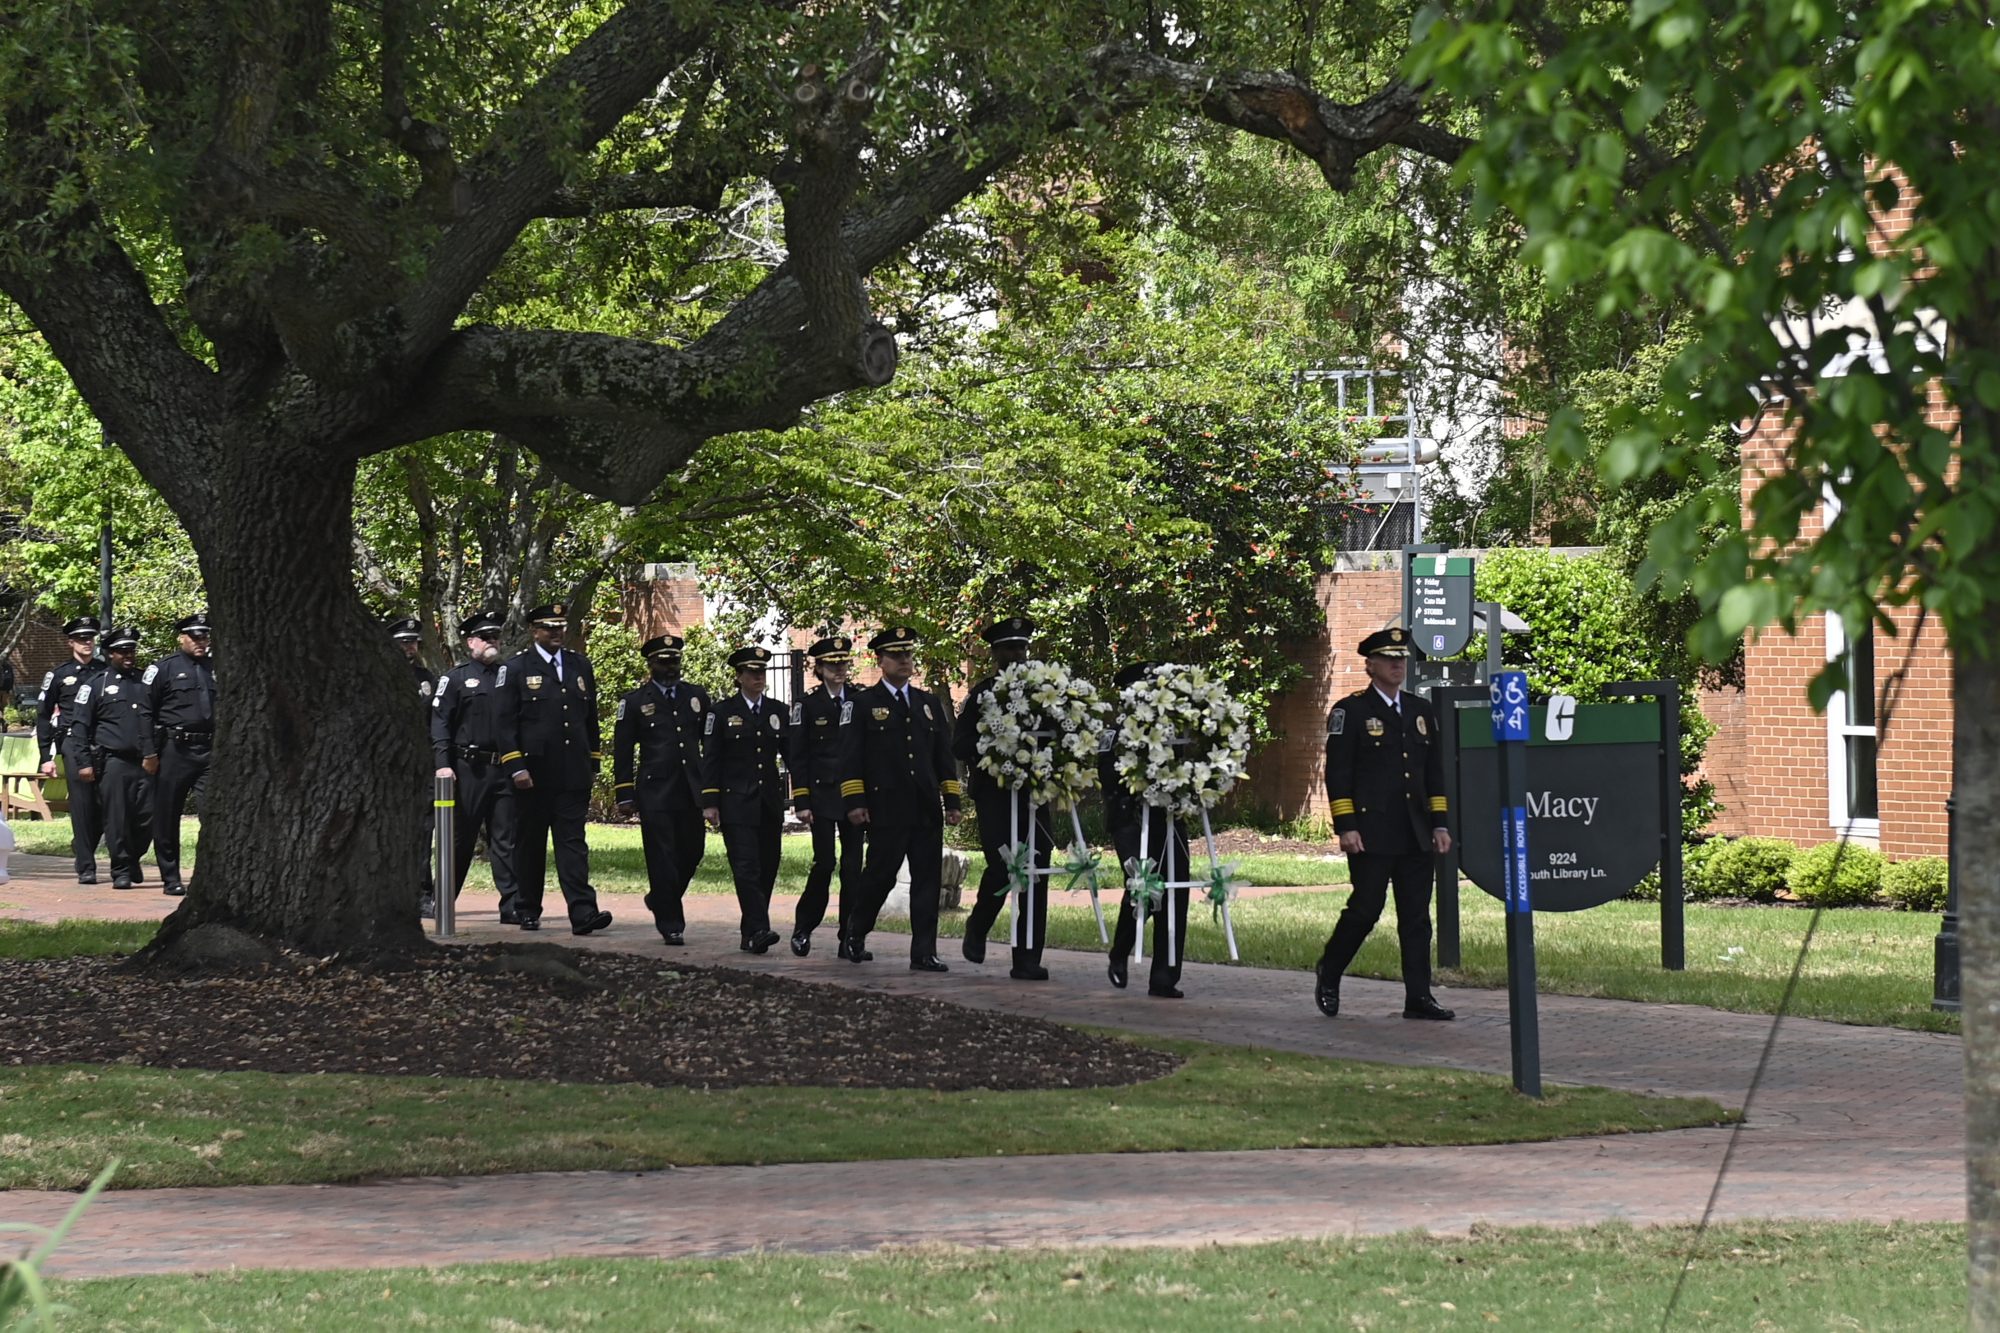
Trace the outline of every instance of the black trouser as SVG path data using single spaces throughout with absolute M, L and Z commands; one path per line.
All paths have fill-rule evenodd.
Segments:
M 760 807 L 755 820 L 723 820 L 721 828 L 739 908 L 740 935 L 745 939 L 770 929 L 769 904 L 779 868 L 783 817 L 779 808 Z
M 849 919 L 849 946 L 856 946 L 872 931 L 895 882 L 897 871 L 907 857 L 910 867 L 911 956 L 914 961 L 935 957 L 943 844 L 942 821 L 920 824 L 868 825 L 865 861 L 857 896 L 859 900 Z
M 1410 999 L 1430 994 L 1430 903 L 1435 863 L 1430 851 L 1412 850 L 1398 853 L 1355 853 L 1347 856 L 1351 885 L 1349 897 L 1327 942 L 1321 962 L 1334 976 L 1344 973 L 1382 913 L 1392 880 L 1405 988 Z
M 1014 836 L 1017 822 L 1021 837 L 1032 837 L 1034 849 L 1033 866 L 1044 871 L 1050 865 L 1053 836 L 1046 822 L 1046 811 L 1033 811 L 1024 793 L 1010 795 L 1009 791 L 985 789 L 983 785 L 975 801 L 985 865 L 965 929 L 967 938 L 984 940 L 1006 902 L 1015 902 L 1010 932 L 1014 968 L 1039 966 L 1046 939 L 1047 876 L 1034 876 L 1025 895 L 1025 917 L 1019 906 L 1022 898 L 1012 893 L 1005 850 Z M 1009 809 L 1018 808 L 1018 819 Z
M 519 910 L 515 869 L 518 815 L 516 791 L 506 770 L 497 764 L 461 758 L 453 763 L 456 780 L 453 859 L 453 899 L 462 891 L 479 833 L 485 828 L 489 864 L 503 915 Z
M 539 780 L 533 788 L 516 790 L 517 840 L 515 863 L 518 916 L 538 920 L 542 916 L 549 843 L 553 834 L 556 871 L 572 926 L 584 924 L 598 912 L 596 894 L 589 882 L 588 850 L 585 831 L 591 792 L 588 786 L 545 787 Z
M 1152 933 L 1149 962 L 1149 989 L 1169 990 L 1177 984 L 1182 968 L 1190 889 L 1168 887 L 1163 898 L 1148 910 Z M 1110 950 L 1111 957 L 1122 962 L 1131 956 L 1137 937 L 1137 910 L 1133 895 L 1127 890 L 1120 899 Z M 1149 833 L 1147 855 L 1155 861 L 1162 879 L 1168 878 L 1166 829 L 1170 826 L 1163 811 L 1155 810 L 1147 822 Z M 1172 879 L 1189 879 L 1189 839 L 1182 821 L 1172 820 Z M 1113 841 L 1122 877 L 1125 861 L 1139 856 L 1140 828 L 1135 824 L 1113 830 Z
M 153 841 L 163 886 L 181 884 L 180 855 L 181 821 L 186 808 L 192 798 L 198 817 L 201 811 L 211 759 L 211 746 L 208 740 L 185 741 L 168 738 L 160 745 L 159 768 L 153 787 Z
M 683 896 L 705 854 L 706 826 L 700 811 L 684 793 L 677 801 L 669 798 L 668 789 L 658 784 L 640 784 L 636 793 L 649 889 L 644 901 L 661 934 L 679 934 L 685 931 Z M 687 779 L 677 775 L 670 781 L 685 791 Z
M 124 888 L 136 882 L 140 875 L 140 860 L 152 842 L 151 782 L 138 757 L 107 753 L 97 768 L 97 788 L 103 816 L 113 884 Z
M 808 935 L 824 921 L 836 866 L 836 844 L 839 885 L 837 914 L 838 937 L 844 940 L 864 865 L 865 828 L 850 824 L 842 814 L 828 814 L 815 810 L 810 828 L 813 856 L 811 867 L 795 911 L 794 935 Z
M 63 773 L 68 785 L 68 811 L 72 826 L 72 846 L 76 876 L 96 878 L 96 847 L 104 830 L 100 791 L 96 783 L 80 781 L 76 775 L 79 769 L 91 766 L 91 760 L 84 751 L 82 731 L 73 729 L 63 737 L 60 746 Z

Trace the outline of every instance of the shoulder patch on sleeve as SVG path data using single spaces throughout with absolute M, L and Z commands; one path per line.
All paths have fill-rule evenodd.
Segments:
M 159 665 L 156 663 L 148 666 L 143 676 L 143 683 L 150 684 L 155 680 L 159 672 Z
M 52 669 L 45 674 L 41 688 L 45 692 L 52 686 L 54 679 L 54 671 Z
M 621 699 L 616 706 L 614 721 L 622 721 L 626 718 L 627 705 L 625 700 Z
M 712 711 L 705 716 L 704 723 L 704 736 L 712 735 L 715 728 L 715 720 L 716 714 Z
M 795 701 L 792 705 L 790 711 L 790 722 L 792 726 L 803 726 L 803 701 Z
M 1336 707 L 1330 714 L 1328 729 L 1328 734 L 1335 736 L 1343 734 L 1345 721 L 1345 708 Z
M 79 708 L 88 701 L 92 692 L 92 687 L 88 684 L 83 684 L 77 689 L 74 699 L 74 705 Z
M 432 682 L 426 680 L 418 683 L 419 692 L 421 697 L 428 699 L 433 698 L 434 688 Z
M 852 699 L 843 699 L 840 710 L 839 721 L 840 725 L 844 726 L 849 724 L 853 717 L 854 706 Z
M 499 667 L 495 683 L 496 688 L 505 686 L 507 678 L 507 666 L 503 664 Z

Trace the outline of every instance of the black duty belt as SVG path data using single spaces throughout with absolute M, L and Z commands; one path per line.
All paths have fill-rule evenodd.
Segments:
M 169 737 L 176 742 L 191 744 L 208 744 L 212 742 L 213 730 L 200 730 L 181 728 L 167 728 Z
M 138 762 L 143 758 L 137 749 L 126 750 L 122 749 L 106 749 L 104 752 L 107 757 L 117 757 L 133 762 Z
M 496 748 L 486 748 L 470 746 L 461 746 L 456 748 L 459 756 L 468 762 L 491 764 L 498 762 L 498 752 Z

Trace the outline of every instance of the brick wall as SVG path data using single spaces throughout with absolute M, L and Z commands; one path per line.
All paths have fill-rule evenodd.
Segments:
M 1701 712 L 1716 728 L 1705 751 L 1699 773 L 1713 783 L 1723 811 L 1707 828 L 1706 832 L 1737 837 L 1749 832 L 1746 753 L 1747 741 L 1745 690 L 1734 687 L 1703 690 L 1696 699 Z
M 621 598 L 625 618 L 641 642 L 668 632 L 684 635 L 687 627 L 705 622 L 705 604 L 697 580 L 690 576 L 646 581 L 625 585 Z

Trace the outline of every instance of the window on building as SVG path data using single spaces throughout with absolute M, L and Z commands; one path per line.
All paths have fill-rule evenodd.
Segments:
M 1827 713 L 1829 732 L 1828 770 L 1830 822 L 1835 829 L 1866 837 L 1875 834 L 1879 827 L 1877 770 L 1876 681 L 1872 626 L 1853 640 L 1845 662 L 1843 689 L 1830 701 Z M 1838 615 L 1827 616 L 1827 639 L 1830 660 L 1850 646 Z

